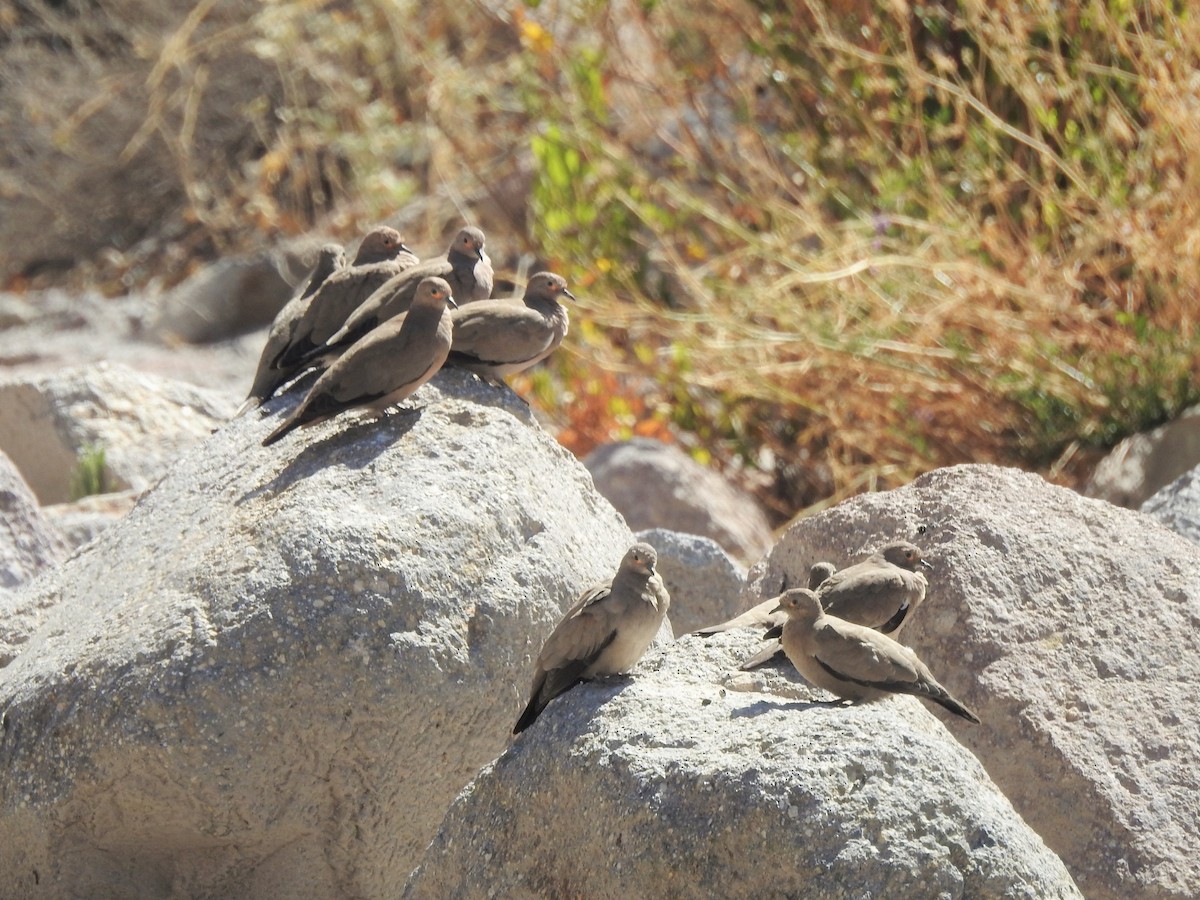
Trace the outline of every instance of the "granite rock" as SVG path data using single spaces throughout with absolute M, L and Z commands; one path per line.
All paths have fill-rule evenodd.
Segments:
M 987 727 L 976 728 L 939 712 L 956 736 L 975 753 L 1022 816 L 1063 860 L 1085 895 L 1094 900 L 1181 898 L 1200 895 L 1200 864 L 1193 849 L 1200 844 L 1200 723 L 1185 711 L 1194 706 L 1193 687 L 1200 678 L 1200 548 L 1143 514 L 1084 497 L 1020 470 L 973 465 L 937 470 L 896 491 L 862 495 L 793 525 L 751 574 L 751 595 L 764 598 L 775 593 L 784 574 L 799 583 L 817 558 L 843 566 L 891 538 L 905 537 L 919 544 L 932 564 L 927 598 L 903 635 L 946 687 L 981 716 Z
M 756 643 L 753 634 L 732 631 L 707 641 L 690 636 L 648 656 L 630 677 L 581 686 L 551 705 L 542 717 L 460 794 L 402 895 L 410 900 L 452 897 L 727 898 L 794 897 L 819 898 L 1080 898 L 1062 863 L 1021 819 L 977 762 L 916 699 L 907 696 L 843 709 L 814 701 L 815 694 L 792 669 L 739 674 L 736 663 Z
M 182 454 L 130 512 L 58 569 L 14 596 L 0 620 L 15 611 L 28 628 L 0 651 L 0 868 L 10 895 L 114 897 L 392 897 L 419 858 L 453 798 L 478 769 L 502 750 L 524 699 L 533 657 L 562 611 L 585 587 L 610 575 L 633 537 L 576 460 L 537 426 L 523 401 L 459 372 L 443 372 L 414 397 L 423 410 L 364 425 L 339 417 L 264 449 L 259 442 L 299 397 L 296 391 L 266 403 L 265 414 L 241 417 Z

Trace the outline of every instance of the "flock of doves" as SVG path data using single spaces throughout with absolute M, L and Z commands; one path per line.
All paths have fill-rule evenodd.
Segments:
M 921 568 L 932 568 L 916 545 L 900 539 L 884 545 L 864 560 L 839 571 L 824 561 L 812 566 L 807 587 L 789 589 L 731 620 L 692 632 L 705 637 L 742 627 L 762 628 L 765 647 L 742 664 L 742 670 L 757 668 L 784 654 L 806 680 L 845 701 L 871 701 L 897 692 L 921 696 L 978 725 L 979 718 L 945 689 L 912 650 L 894 639 L 925 598 L 928 582 Z M 657 553 L 651 545 L 639 542 L 627 551 L 614 578 L 585 592 L 566 613 L 546 641 L 537 658 L 529 702 L 512 730 L 516 735 L 533 723 L 548 703 L 578 683 L 602 675 L 616 675 L 632 668 L 651 644 L 662 623 L 671 601 L 656 569 Z
M 420 262 L 395 229 L 383 225 L 368 232 L 349 265 L 339 245 L 325 245 L 306 287 L 280 311 L 271 327 L 249 395 L 238 414 L 261 404 L 312 368 L 322 371 L 300 404 L 262 443 L 271 445 L 299 426 L 311 426 L 350 409 L 377 416 L 409 397 L 445 364 L 459 365 L 492 383 L 546 359 L 561 343 L 568 329 L 568 315 L 559 298 L 575 299 L 561 276 L 545 271 L 531 276 L 521 301 L 492 299 L 493 272 L 479 227 L 462 228 L 444 258 Z M 899 539 L 839 572 L 829 562 L 812 565 L 807 587 L 790 589 L 729 621 L 693 632 L 703 637 L 746 626 L 763 629 L 764 647 L 741 666 L 751 670 L 784 654 L 809 682 L 845 701 L 868 701 L 899 692 L 923 697 L 972 722 L 981 720 L 944 688 L 912 650 L 894 639 L 925 598 L 928 582 L 921 568 L 932 568 L 916 545 Z M 546 640 L 536 660 L 529 701 L 512 730 L 516 735 L 531 725 L 550 702 L 583 680 L 628 672 L 655 640 L 671 601 L 657 569 L 657 552 L 650 544 L 636 543 L 626 552 L 613 578 L 584 592 L 567 611 Z
M 349 410 L 377 417 L 409 397 L 447 363 L 463 367 L 491 383 L 528 368 L 550 355 L 561 343 L 568 329 L 568 315 L 559 298 L 574 299 L 561 275 L 541 271 L 530 278 L 522 300 L 492 299 L 493 273 L 482 230 L 469 226 L 459 231 L 444 257 L 420 262 L 393 227 L 381 226 L 366 233 L 353 260 L 347 265 L 342 248 L 332 243 L 321 249 L 316 268 L 301 293 L 286 304 L 273 321 L 248 397 L 237 414 L 258 406 L 312 368 L 321 372 L 300 404 L 262 443 L 270 446 L 297 427 L 310 426 Z

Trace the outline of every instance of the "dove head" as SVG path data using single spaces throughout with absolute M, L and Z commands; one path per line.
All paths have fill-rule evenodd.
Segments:
M 527 286 L 526 293 L 532 297 L 557 300 L 561 297 L 565 297 L 573 301 L 577 299 L 567 288 L 567 282 L 562 276 L 548 272 L 539 272 L 531 277 Z
M 896 541 L 883 546 L 878 552 L 886 561 L 905 569 L 915 571 L 920 567 L 932 569 L 932 565 L 923 559 L 922 552 L 917 546 L 906 541 Z
M 657 559 L 657 552 L 652 546 L 646 543 L 636 543 L 628 550 L 623 559 L 621 565 L 622 570 L 630 571 L 646 577 L 654 576 Z
M 808 583 L 808 588 L 815 591 L 819 586 L 836 572 L 836 567 L 832 564 L 828 562 L 820 562 L 813 564 L 810 568 Z
M 336 268 L 345 264 L 345 256 L 343 247 L 335 242 L 322 245 L 318 253 L 318 265 L 330 265 Z
M 807 619 L 814 621 L 822 614 L 822 608 L 816 593 L 806 588 L 795 588 L 784 592 L 778 599 L 778 605 L 773 609 L 772 613 L 781 611 L 786 613 L 790 619 Z
M 440 311 L 447 305 L 457 308 L 457 304 L 452 296 L 452 290 L 449 284 L 445 279 L 438 277 L 426 277 L 418 285 L 413 303 L 414 308 L 419 306 Z
M 473 258 L 482 260 L 485 241 L 484 233 L 479 227 L 469 226 L 460 230 L 456 236 L 451 246 L 451 252 Z
M 354 265 L 361 265 L 385 261 L 394 258 L 402 251 L 408 251 L 399 232 L 395 229 L 387 226 L 380 226 L 373 229 L 365 235 L 354 259 Z

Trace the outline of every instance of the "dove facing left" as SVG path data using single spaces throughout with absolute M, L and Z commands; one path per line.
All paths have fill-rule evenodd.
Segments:
M 920 568 L 933 569 L 917 546 L 905 540 L 896 540 L 883 545 L 866 559 L 830 575 L 815 588 L 823 608 L 832 615 L 895 637 L 909 620 L 925 598 L 928 582 Z M 769 643 L 740 666 L 744 670 L 753 669 L 774 659 L 783 650 L 779 642 L 782 623 L 777 623 L 766 630 L 762 638 Z
M 911 694 L 937 703 L 953 713 L 976 724 L 980 722 L 978 716 L 949 693 L 911 649 L 876 630 L 832 616 L 823 609 L 817 594 L 811 590 L 800 588 L 787 591 L 779 597 L 779 607 L 788 617 L 783 627 L 782 643 L 786 655 L 805 679 L 843 699 L 868 702 L 894 693 Z

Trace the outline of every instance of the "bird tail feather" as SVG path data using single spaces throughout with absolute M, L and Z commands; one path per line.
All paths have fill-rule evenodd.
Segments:
M 519 734 L 531 725 L 537 718 L 544 707 L 538 704 L 538 696 L 532 697 L 513 728 L 513 734 Z
M 269 446 L 282 438 L 297 425 L 297 418 L 294 414 L 286 419 L 262 441 L 262 446 Z
M 963 705 L 946 692 L 940 695 L 931 693 L 926 695 L 932 700 L 951 712 L 975 724 L 981 724 L 979 717 L 971 710 Z
M 779 643 L 775 643 L 760 650 L 740 664 L 739 669 L 743 671 L 750 671 L 767 664 L 783 653 L 782 647 Z

